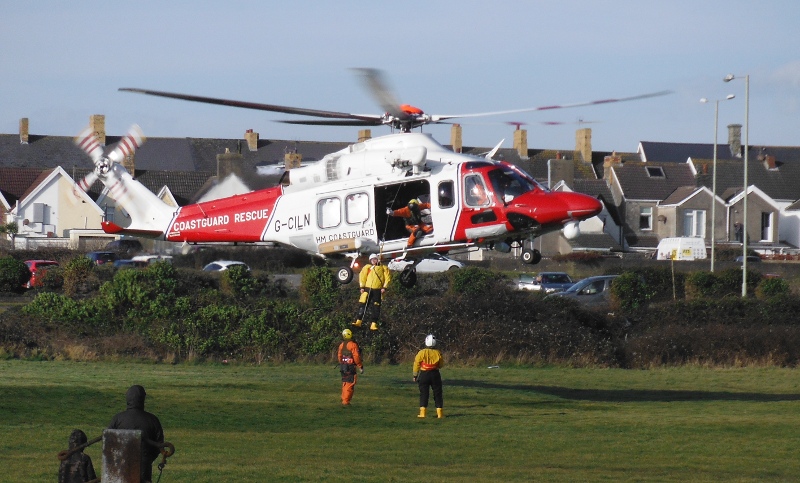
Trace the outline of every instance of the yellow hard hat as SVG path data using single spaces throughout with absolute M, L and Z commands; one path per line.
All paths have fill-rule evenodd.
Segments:
M 344 329 L 342 332 L 342 337 L 347 340 L 352 339 L 352 331 L 349 329 Z

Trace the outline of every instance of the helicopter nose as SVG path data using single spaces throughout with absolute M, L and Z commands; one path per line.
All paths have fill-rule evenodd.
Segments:
M 581 220 L 589 218 L 598 214 L 602 211 L 602 203 L 597 199 L 591 196 L 579 193 L 569 192 L 560 192 L 560 198 L 567 208 L 567 213 L 572 219 Z

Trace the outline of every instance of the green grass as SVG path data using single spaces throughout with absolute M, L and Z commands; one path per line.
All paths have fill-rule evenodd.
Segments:
M 4 463 L 0 482 L 48 482 L 56 480 L 58 451 L 65 449 L 70 430 L 80 427 L 92 438 L 100 435 L 114 413 L 124 408 L 124 392 L 131 383 L 143 384 L 148 392 L 147 408 L 161 417 L 167 439 L 177 447 L 164 472 L 161 482 L 322 481 L 654 481 L 797 481 L 800 477 L 800 379 L 796 370 L 770 368 L 629 370 L 510 367 L 445 367 L 445 419 L 417 419 L 418 391 L 410 379 L 410 366 L 368 366 L 357 387 L 353 407 L 340 408 L 338 374 L 332 366 L 291 364 L 277 366 L 171 365 L 115 363 L 35 362 L 0 360 L 0 454 Z M 87 450 L 99 472 L 102 451 L 98 443 Z

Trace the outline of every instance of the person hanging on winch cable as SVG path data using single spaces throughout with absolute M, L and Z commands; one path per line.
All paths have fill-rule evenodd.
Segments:
M 432 233 L 433 229 L 430 211 L 431 206 L 430 203 L 424 203 L 415 198 L 409 201 L 406 207 L 395 210 L 387 207 L 387 214 L 391 216 L 396 216 L 404 218 L 406 227 L 410 234 L 408 239 L 407 246 L 409 248 L 413 246 L 417 238 Z
M 370 256 L 370 263 L 364 266 L 359 275 L 360 292 L 359 305 L 357 313 L 356 320 L 352 325 L 357 327 L 361 327 L 364 320 L 371 322 L 370 329 L 374 331 L 378 330 L 377 322 L 379 321 L 382 296 L 385 292 L 391 280 L 390 272 L 387 267 L 381 265 L 380 258 L 376 253 Z
M 342 378 L 342 386 L 341 399 L 343 407 L 349 406 L 354 393 L 355 385 L 357 381 L 357 371 L 363 375 L 363 366 L 360 352 L 360 348 L 356 342 L 352 339 L 353 335 L 351 329 L 344 329 L 342 333 L 343 340 L 339 345 L 337 353 L 340 371 Z

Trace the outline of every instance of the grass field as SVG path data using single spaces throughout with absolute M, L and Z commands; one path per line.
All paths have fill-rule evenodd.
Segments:
M 133 383 L 143 384 L 148 392 L 147 409 L 160 416 L 167 438 L 177 449 L 163 473 L 161 482 L 319 481 L 706 481 L 800 481 L 800 376 L 796 370 L 768 368 L 709 369 L 683 368 L 642 371 L 515 367 L 445 367 L 445 419 L 418 419 L 418 391 L 410 379 L 411 366 L 367 366 L 350 409 L 340 407 L 338 374 L 332 366 L 291 364 L 276 366 L 168 365 L 113 363 L 38 362 L 0 361 L 0 446 L 3 464 L 0 482 L 55 482 L 59 451 L 66 448 L 71 429 L 82 428 L 90 438 L 99 436 L 115 412 L 124 409 L 124 392 Z M 86 450 L 100 472 L 101 443 Z

